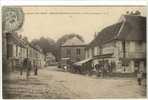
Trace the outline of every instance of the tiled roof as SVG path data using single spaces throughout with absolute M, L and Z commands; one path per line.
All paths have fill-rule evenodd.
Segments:
M 97 36 L 90 44 L 92 46 L 99 44 L 99 45 L 107 41 L 114 39 L 115 36 L 117 35 L 120 28 L 122 24 L 123 23 L 117 23 L 112 25 L 111 25 L 105 28 L 100 32 L 99 32 Z
M 145 41 L 146 39 L 146 18 L 141 16 L 129 15 L 124 15 L 125 21 L 122 21 L 115 24 L 109 26 L 105 28 L 101 31 L 100 31 L 95 39 L 91 42 L 89 46 L 100 45 L 104 43 L 115 39 L 122 40 L 134 40 L 138 41 L 140 40 Z
M 84 41 L 83 41 L 76 37 L 72 37 L 74 38 L 68 40 L 63 44 L 61 45 L 64 46 L 72 46 L 85 45 Z
M 119 37 L 118 35 L 117 39 L 122 40 L 142 40 L 146 41 L 146 18 L 141 16 L 134 16 L 126 15 L 124 16 L 126 20 L 126 21 L 123 27 L 123 28 L 119 34 Z

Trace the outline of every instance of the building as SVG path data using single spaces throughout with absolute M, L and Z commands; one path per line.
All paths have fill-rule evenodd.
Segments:
M 32 65 L 33 66 L 38 65 L 38 67 L 44 66 L 45 62 L 45 57 L 40 48 L 32 45 L 28 42 L 26 38 L 22 38 L 22 36 L 17 34 L 18 33 L 6 33 L 6 45 L 7 63 L 8 69 L 11 71 L 15 70 L 15 69 L 20 67 L 21 65 L 22 67 L 23 60 L 26 58 L 30 58 Z
M 21 36 L 20 36 L 16 33 L 6 33 L 6 42 L 7 40 L 6 44 L 7 42 L 6 46 L 7 50 L 6 49 L 7 55 L 8 67 L 10 70 L 14 70 L 15 68 L 21 66 L 21 64 L 23 60 L 23 59 L 27 57 L 27 54 L 26 41 L 23 40 Z
M 113 62 L 115 63 L 115 67 L 113 70 L 114 72 L 127 73 L 132 73 L 136 71 L 137 69 L 141 70 L 139 66 L 144 66 L 141 69 L 146 70 L 146 18 L 139 15 L 122 15 L 118 22 L 105 28 L 101 31 L 98 34 L 95 38 L 89 45 L 86 50 L 86 59 L 89 58 L 93 58 L 93 63 L 94 65 L 102 61 L 105 62 Z
M 72 38 L 68 40 L 64 43 L 61 45 L 61 59 L 68 58 L 73 62 L 77 62 L 85 59 L 85 53 L 86 43 L 85 45 L 84 41 L 80 40 L 79 38 L 75 36 L 75 37 Z
M 8 68 L 7 67 L 7 41 L 6 34 L 4 33 L 2 33 L 2 66 L 3 72 L 6 72 Z
M 33 46 L 35 45 L 29 44 L 28 45 L 28 59 L 29 57 L 32 63 L 32 66 L 38 66 L 36 67 L 41 68 L 45 66 L 45 55 L 43 53 L 41 48 L 37 45 Z
M 46 62 L 47 66 L 54 65 L 56 65 L 56 57 L 50 52 L 49 51 L 46 55 Z

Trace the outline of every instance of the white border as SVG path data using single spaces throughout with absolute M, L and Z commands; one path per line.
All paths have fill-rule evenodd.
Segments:
M 0 37 L 0 99 L 2 99 L 2 23 L 0 25 L 0 34 L 1 32 Z M 2 15 L 1 12 L 1 6 L 0 8 L 0 22 L 2 22 L 2 18 L 1 15 Z
M 15 1 L 11 0 L 2 0 L 1 3 L 1 5 L 146 5 L 147 3 L 147 1 L 145 0 L 123 0 L 125 1 L 121 0 L 107 0 L 91 1 L 92 0 L 88 1 L 83 0 L 85 1 L 72 1 L 74 0 L 70 1 L 72 0 L 66 1 L 62 0 L 58 1 L 54 0 L 56 1 L 52 1 L 44 0 L 46 1 L 42 0 L 44 1 L 40 0 L 42 1 L 38 0 L 37 1 L 33 0 L 34 1 L 28 0 L 24 1 L 18 0 Z
M 58 6 L 59 5 L 65 6 L 68 5 L 66 6 L 71 5 L 76 5 L 74 6 L 79 5 L 106 5 L 104 6 L 111 5 L 134 5 L 132 6 L 140 5 L 147 6 L 148 3 L 147 0 L 123 0 L 125 1 L 121 0 L 101 0 L 97 1 L 93 0 L 94 1 L 89 0 L 91 1 L 88 0 L 84 1 L 86 0 L 81 1 L 75 0 L 77 1 L 71 0 L 73 1 L 68 0 L 70 1 L 65 0 L 67 1 L 62 0 L 52 1 L 40 0 L 34 1 L 36 0 L 31 1 L 31 0 L 30 1 L 28 0 L 24 1 L 20 0 L 1 0 L 0 9 L 0 21 L 2 20 L 1 17 L 1 7 L 3 6 L 7 6 L 5 5 L 10 6 L 32 6 L 30 5 L 38 6 L 42 6 L 47 5 L 45 6 L 50 5 L 48 6 L 54 5 Z M 1 34 L 0 35 L 0 57 L 1 55 L 0 64 L 0 89 L 1 87 L 0 92 L 0 99 L 2 99 L 2 34 Z M 1 33 L 2 33 L 2 25 L 0 24 L 1 29 L 0 30 Z M 147 52 L 147 56 L 148 58 L 148 54 Z M 147 67 L 147 71 L 148 73 L 148 69 Z M 148 34 L 147 37 L 148 39 Z M 147 46 L 148 47 L 148 43 Z M 148 50 L 148 48 L 146 49 Z M 147 8 L 148 10 L 148 7 Z M 148 26 L 147 27 L 148 29 Z M 148 60 L 147 61 L 148 63 Z M 148 75 L 147 76 L 148 78 Z

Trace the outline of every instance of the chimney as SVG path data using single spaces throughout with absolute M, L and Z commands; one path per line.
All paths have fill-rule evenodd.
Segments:
M 126 14 L 129 15 L 129 11 L 126 11 Z

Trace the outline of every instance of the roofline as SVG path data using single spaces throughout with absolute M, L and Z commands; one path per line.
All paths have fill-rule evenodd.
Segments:
M 88 45 L 67 45 L 65 46 L 59 46 L 62 47 L 86 47 Z
M 33 49 L 39 52 L 44 55 L 44 53 L 36 48 L 36 47 L 29 43 L 29 46 Z
M 118 38 L 118 37 L 120 34 L 122 30 L 125 25 L 126 19 L 122 22 L 122 25 L 121 25 L 117 35 L 114 37 L 115 39 Z
M 25 48 L 26 46 L 25 47 L 25 42 L 17 36 L 12 33 L 7 33 L 5 34 L 9 37 L 12 37 L 14 39 L 19 43 L 21 47 Z
M 131 40 L 121 39 L 116 39 L 114 40 L 125 41 L 145 41 L 146 43 L 146 40 L 135 40 L 129 39 Z

